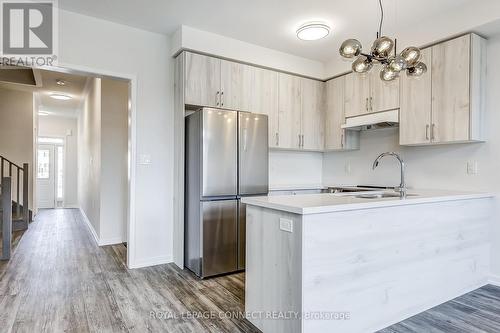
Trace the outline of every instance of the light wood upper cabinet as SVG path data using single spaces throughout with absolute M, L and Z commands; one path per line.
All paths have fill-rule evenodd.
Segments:
M 220 106 L 229 109 L 243 111 L 251 111 L 252 89 L 252 84 L 253 74 L 255 67 L 239 63 L 223 60 L 221 60 L 221 71 Z
M 369 112 L 370 79 L 370 74 L 359 74 L 354 72 L 349 74 L 345 75 L 345 91 L 344 89 L 345 116 L 348 117 L 356 116 L 365 114 Z
M 279 147 L 279 130 L 278 123 L 279 119 L 278 106 L 278 73 L 273 71 L 259 68 L 255 68 L 252 72 L 252 83 L 250 91 L 251 95 L 250 106 L 249 111 L 256 113 L 268 115 L 269 139 L 269 147 L 274 148 Z
M 220 76 L 221 60 L 219 59 L 187 52 L 185 52 L 185 76 L 184 80 L 185 84 L 185 104 L 190 105 L 217 107 L 219 106 L 220 82 Z
M 348 150 L 359 149 L 359 131 L 348 131 L 340 127 L 345 123 L 344 105 L 345 107 L 344 98 L 345 80 L 346 76 L 341 76 L 326 82 L 325 93 L 326 97 L 325 120 L 325 150 L 331 151 L 336 150 Z
M 325 86 L 323 82 L 303 78 L 301 81 L 302 109 L 302 127 L 301 148 L 307 150 L 323 150 L 324 146 L 324 134 L 325 128 L 324 124 L 325 94 L 324 90 Z
M 430 134 L 432 102 L 431 100 L 432 92 L 432 73 L 431 58 L 432 52 L 431 48 L 422 50 L 422 60 L 428 67 L 428 72 L 419 78 L 409 77 L 403 73 L 400 78 L 401 82 L 401 96 L 400 119 L 400 143 L 401 145 L 430 143 Z
M 387 82 L 380 79 L 380 75 L 381 67 L 376 65 L 370 72 L 370 83 L 369 108 L 369 112 L 377 112 L 397 109 L 400 107 L 400 103 L 399 78 L 396 78 L 395 80 Z
M 432 47 L 432 121 L 433 139 L 438 142 L 443 142 L 464 141 L 469 140 L 470 98 L 470 58 L 471 36 L 466 35 Z
M 301 78 L 296 76 L 280 73 L 279 78 L 279 130 L 278 147 L 288 149 L 301 149 L 301 122 L 302 118 L 301 109 L 302 98 L 301 89 Z
M 325 125 L 326 129 L 325 134 L 325 150 L 339 150 L 343 149 L 344 137 L 344 131 L 341 127 L 344 122 L 344 98 L 345 76 L 343 76 L 331 80 L 326 83 L 326 106 Z
M 483 87 L 485 76 L 485 40 L 476 34 L 469 34 L 436 45 L 423 51 L 423 61 L 428 65 L 428 72 L 419 78 L 413 78 L 403 77 L 401 83 L 400 145 L 414 145 L 473 142 L 484 141 L 482 127 L 482 116 L 484 105 Z

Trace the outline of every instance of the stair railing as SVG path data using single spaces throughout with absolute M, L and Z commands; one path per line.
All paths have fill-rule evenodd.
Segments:
M 11 255 L 12 231 L 12 201 L 11 185 L 12 179 L 9 177 L 3 177 L 0 186 L 0 206 L 2 210 L 2 252 L 0 258 L 0 260 L 9 260 Z
M 16 180 L 15 185 L 15 191 L 11 188 L 12 197 L 11 198 L 15 203 L 15 212 L 17 217 L 21 216 L 26 228 L 28 227 L 29 221 L 29 165 L 25 162 L 22 167 L 2 156 L 0 156 L 0 187 L 3 182 L 2 178 L 7 174 L 11 181 L 11 187 L 13 176 Z M 21 205 L 22 207 L 22 213 L 21 210 Z

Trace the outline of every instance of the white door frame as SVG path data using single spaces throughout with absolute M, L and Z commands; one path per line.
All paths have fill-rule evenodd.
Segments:
M 63 197 L 62 208 L 66 208 L 66 179 L 67 169 L 66 165 L 67 165 L 66 161 L 67 153 L 67 142 L 66 137 L 60 136 L 55 136 L 51 135 L 49 136 L 41 135 L 36 136 L 36 142 L 37 150 L 39 145 L 50 145 L 54 146 L 54 159 L 55 171 L 57 171 L 59 167 L 57 160 L 58 153 L 57 152 L 57 147 L 62 146 L 63 148 L 63 173 L 64 171 L 63 178 Z M 39 138 L 59 139 L 63 142 L 62 144 L 52 143 L 39 143 Z M 57 174 L 54 175 L 55 181 L 55 208 L 59 208 L 57 206 L 58 199 L 57 194 L 57 185 L 58 183 L 57 178 Z M 37 164 L 38 162 L 36 159 L 35 163 Z
M 57 171 L 56 163 L 56 159 L 55 144 L 38 143 L 36 147 L 37 163 L 35 171 L 36 175 L 36 189 L 38 190 L 40 189 L 39 182 L 42 179 L 38 177 L 38 154 L 39 150 L 49 150 L 49 175 L 48 179 L 44 178 L 42 180 L 49 182 L 48 190 L 52 192 L 52 201 L 49 208 L 48 205 L 44 205 L 41 208 L 38 201 L 37 202 L 37 207 L 44 209 L 51 209 L 56 208 L 56 169 Z M 37 195 L 37 200 L 41 200 L 40 199 L 41 195 Z
M 129 125 L 128 130 L 128 203 L 127 226 L 127 264 L 128 268 L 137 268 L 143 266 L 136 264 L 136 241 L 135 237 L 136 231 L 136 189 L 137 149 L 136 151 L 137 141 L 137 75 L 128 73 L 119 73 L 100 69 L 60 62 L 57 67 L 47 66 L 42 68 L 52 71 L 65 73 L 123 80 L 129 81 L 129 98 L 128 121 Z

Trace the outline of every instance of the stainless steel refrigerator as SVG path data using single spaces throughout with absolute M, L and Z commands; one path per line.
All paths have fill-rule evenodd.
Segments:
M 246 209 L 240 200 L 243 196 L 264 195 L 268 194 L 268 119 L 265 115 L 210 108 L 204 108 L 186 117 L 185 164 L 186 171 L 185 190 L 185 266 L 201 278 L 243 270 L 245 267 L 245 229 Z

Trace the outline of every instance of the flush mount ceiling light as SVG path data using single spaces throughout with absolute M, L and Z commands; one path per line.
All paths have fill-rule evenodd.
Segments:
M 300 40 L 310 41 L 317 40 L 324 38 L 329 35 L 330 31 L 330 27 L 324 23 L 318 22 L 309 22 L 304 24 L 298 28 L 296 32 L 297 36 Z
M 61 100 L 68 100 L 72 99 L 72 97 L 67 95 L 61 94 L 51 94 L 50 97 L 54 99 Z
M 365 73 L 372 69 L 374 62 L 380 63 L 383 67 L 380 73 L 380 78 L 384 81 L 391 81 L 399 77 L 401 71 L 406 71 L 407 76 L 416 77 L 423 75 L 427 71 L 427 67 L 424 63 L 420 61 L 421 57 L 421 51 L 416 47 L 408 47 L 398 54 L 396 50 L 396 41 L 382 35 L 382 27 L 384 15 L 382 0 L 379 0 L 381 14 L 381 18 L 377 38 L 373 43 L 370 54 L 362 53 L 362 45 L 357 39 L 349 39 L 343 42 L 339 51 L 341 56 L 348 59 L 357 57 L 352 66 L 353 71 L 359 73 Z

